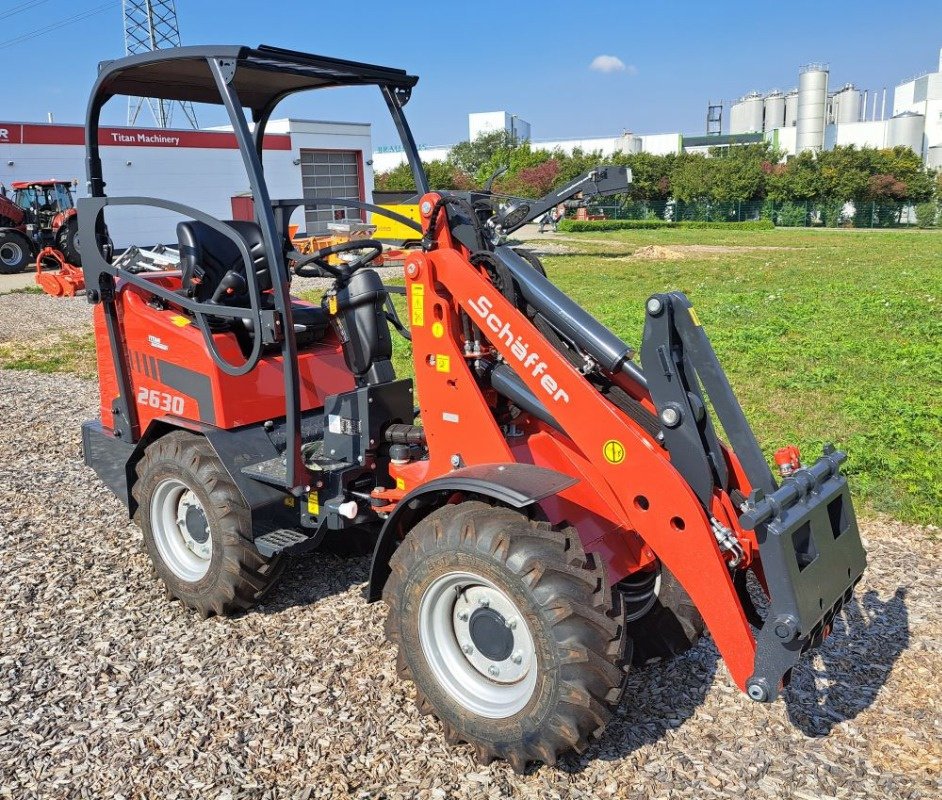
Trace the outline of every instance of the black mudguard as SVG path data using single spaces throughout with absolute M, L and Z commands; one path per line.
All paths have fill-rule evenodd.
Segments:
M 449 497 L 457 493 L 492 499 L 501 504 L 515 508 L 524 508 L 568 488 L 576 483 L 577 479 L 559 472 L 534 465 L 513 463 L 480 465 L 462 468 L 422 485 L 405 496 L 386 520 L 377 541 L 372 561 L 369 582 L 365 592 L 369 603 L 381 599 L 383 588 L 390 573 L 389 560 L 402 538 L 427 515 L 447 501 Z

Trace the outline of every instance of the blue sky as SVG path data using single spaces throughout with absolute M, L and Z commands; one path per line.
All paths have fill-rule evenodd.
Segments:
M 622 131 L 703 133 L 707 100 L 737 97 L 753 89 L 789 88 L 797 83 L 797 67 L 810 61 L 829 62 L 832 86 L 852 81 L 860 88 L 890 88 L 905 77 L 936 69 L 942 38 L 942 2 L 937 0 L 882 2 L 697 2 L 473 2 L 356 2 L 224 0 L 176 0 L 184 43 L 265 43 L 404 68 L 422 77 L 407 111 L 418 142 L 428 144 L 450 143 L 467 136 L 467 112 L 505 109 L 531 122 L 535 139 L 618 134 Z M 16 44 L 3 44 L 71 15 L 101 6 L 104 0 L 32 0 L 0 1 L 0 64 L 21 80 L 7 81 L 1 115 L 5 121 L 44 120 L 50 110 L 59 122 L 79 122 L 98 61 L 123 55 L 120 4 L 42 37 Z M 292 116 L 374 122 L 374 146 L 397 142 L 372 93 L 365 99 L 361 89 L 310 94 L 284 107 Z M 589 68 L 599 55 L 615 56 L 626 68 L 605 72 Z M 123 123 L 124 108 L 112 103 L 110 122 Z M 38 45 L 51 39 L 57 48 L 43 52 Z M 7 17 L 11 9 L 36 6 Z

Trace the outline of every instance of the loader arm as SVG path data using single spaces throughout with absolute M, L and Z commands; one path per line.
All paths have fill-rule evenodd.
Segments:
M 758 701 L 775 699 L 801 653 L 820 642 L 863 571 L 864 561 L 846 482 L 839 474 L 840 457 L 830 453 L 779 488 L 689 301 L 681 294 L 657 295 L 649 300 L 642 354 L 645 371 L 632 360 L 633 350 L 505 248 L 496 248 L 489 256 L 552 324 L 589 356 L 585 373 L 576 368 L 493 281 L 493 275 L 441 225 L 434 233 L 435 245 L 408 258 L 406 270 L 418 388 L 430 451 L 426 480 L 453 466 L 498 461 L 507 452 L 503 431 L 486 412 L 486 389 L 512 395 L 542 433 L 573 445 L 592 467 L 579 469 L 576 460 L 544 464 L 598 490 L 599 477 L 625 537 L 638 536 L 683 585 L 703 617 L 737 685 Z M 655 428 L 614 406 L 586 376 L 592 370 L 627 384 L 656 418 Z M 755 612 L 743 589 L 744 570 L 751 567 L 764 576 L 771 594 L 771 609 L 757 640 L 749 621 Z M 608 559 L 612 583 L 646 565 L 623 554 Z M 709 401 L 731 443 L 722 444 L 708 412 Z M 438 195 L 423 197 L 422 210 L 437 214 Z M 468 322 L 482 343 L 467 341 Z M 496 360 L 497 366 L 482 370 L 475 365 Z M 491 376 L 491 386 L 480 386 L 482 373 Z

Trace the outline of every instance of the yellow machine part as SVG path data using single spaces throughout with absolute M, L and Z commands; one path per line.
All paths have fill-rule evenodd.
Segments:
M 387 242 L 401 243 L 412 240 L 417 240 L 421 238 L 420 233 L 390 218 L 373 213 L 371 223 L 376 226 L 375 238 Z M 402 215 L 420 224 L 420 212 L 417 204 L 380 204 L 380 207 Z

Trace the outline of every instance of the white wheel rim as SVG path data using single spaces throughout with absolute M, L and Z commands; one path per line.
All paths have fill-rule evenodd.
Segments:
M 525 708 L 532 696 L 537 682 L 538 661 L 534 641 L 524 617 L 509 596 L 493 582 L 479 575 L 465 572 L 454 572 L 438 577 L 424 592 L 419 605 L 419 637 L 423 653 L 438 682 L 451 697 L 468 710 L 485 718 L 498 719 L 512 716 Z
M 187 485 L 176 479 L 167 479 L 156 485 L 150 507 L 150 523 L 156 547 L 162 561 L 181 580 L 192 583 L 204 578 L 209 568 L 212 556 L 212 536 L 203 507 L 196 495 Z M 205 524 L 205 531 L 192 523 L 201 517 Z
M 23 250 L 21 246 L 12 242 L 7 242 L 0 245 L 0 261 L 7 266 L 14 266 L 22 261 L 23 257 Z

